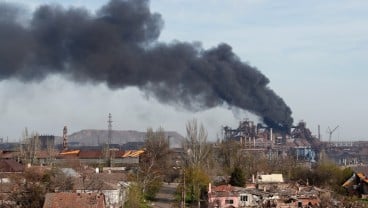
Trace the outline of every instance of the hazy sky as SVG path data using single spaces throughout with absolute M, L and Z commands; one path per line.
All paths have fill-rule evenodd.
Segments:
M 244 61 L 257 68 L 271 80 L 270 86 L 292 109 L 295 123 L 301 120 L 306 121 L 313 134 L 317 134 L 317 125 L 320 124 L 323 140 L 328 138 L 327 129 L 340 125 L 333 136 L 333 140 L 368 140 L 366 129 L 368 114 L 368 100 L 367 96 L 368 60 L 368 1 L 362 0 L 347 1 L 343 0 L 320 1 L 316 0 L 295 1 L 253 0 L 204 1 L 190 0 L 155 0 L 151 3 L 151 11 L 161 13 L 165 25 L 158 40 L 168 42 L 175 40 L 193 42 L 201 41 L 203 48 L 211 48 L 223 42 L 232 46 L 234 52 Z M 44 134 L 62 135 L 63 126 L 67 125 L 70 133 L 84 129 L 106 129 L 108 112 L 113 114 L 113 129 L 126 130 L 144 130 L 149 127 L 157 128 L 161 126 L 168 130 L 174 130 L 185 135 L 185 123 L 192 118 L 196 118 L 203 123 L 212 139 L 221 134 L 221 125 L 227 125 L 235 128 L 240 119 L 253 116 L 248 113 L 233 112 L 225 107 L 220 107 L 196 113 L 158 103 L 154 98 L 147 98 L 144 93 L 133 87 L 119 90 L 110 90 L 103 84 L 93 85 L 89 84 L 81 85 L 66 80 L 58 76 L 52 76 L 41 82 L 25 83 L 14 80 L 0 80 L 0 137 L 18 140 L 21 136 L 24 128 Z M 7 2 L 19 2 L 31 10 L 44 3 L 59 3 L 66 7 L 73 6 L 83 6 L 93 11 L 107 2 L 100 0 L 77 1 L 65 0 L 61 1 L 41 0 L 8 0 Z

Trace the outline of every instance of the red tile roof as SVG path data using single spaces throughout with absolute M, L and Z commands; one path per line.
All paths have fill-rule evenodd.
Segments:
M 46 159 L 52 157 L 54 157 L 58 155 L 58 152 L 56 151 L 52 151 L 40 150 L 42 151 L 37 151 L 36 153 L 36 157 L 40 159 Z
M 20 152 L 6 151 L 0 151 L 0 158 L 5 159 L 7 159 L 16 158 L 16 157 L 19 153 Z
M 212 189 L 213 192 L 230 192 L 234 191 L 234 187 L 230 185 L 222 185 L 218 186 L 214 186 Z
M 81 207 L 96 208 L 105 208 L 105 203 L 104 196 L 103 194 L 91 193 L 77 193 L 61 192 L 59 193 L 47 193 L 45 198 L 45 202 L 44 203 L 43 208 L 73 208 L 77 207 L 83 208 Z
M 79 154 L 79 158 L 82 159 L 94 159 L 103 158 L 104 156 L 102 151 L 100 150 L 81 150 Z
M 213 186 L 211 189 L 211 193 L 210 191 L 209 196 L 210 198 L 217 197 L 231 197 L 238 196 L 238 193 L 233 186 L 229 185 L 221 185 L 219 186 Z
M 119 186 L 119 182 L 126 181 L 127 181 L 127 177 L 125 174 L 121 173 L 92 173 L 90 174 L 86 174 L 84 178 L 83 177 L 75 178 L 74 181 L 74 190 L 88 190 L 92 191 L 101 190 L 115 190 L 120 188 Z
M 23 172 L 24 170 L 24 165 L 23 165 L 12 159 L 7 159 L 3 160 L 0 160 L 0 172 Z

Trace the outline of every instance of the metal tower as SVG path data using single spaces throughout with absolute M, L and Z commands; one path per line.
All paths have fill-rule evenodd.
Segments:
M 110 148 L 111 143 L 112 141 L 112 121 L 113 123 L 111 113 L 109 113 L 108 120 L 108 147 Z

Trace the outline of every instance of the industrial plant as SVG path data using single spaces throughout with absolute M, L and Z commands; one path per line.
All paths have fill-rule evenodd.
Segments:
M 241 186 L 221 185 L 230 179 L 223 176 L 213 176 L 210 184 L 207 188 L 206 201 L 206 207 L 226 207 L 230 204 L 236 207 L 324 207 L 322 198 L 330 195 L 331 190 L 309 185 L 314 183 L 312 178 L 301 178 L 295 182 L 293 177 L 285 175 L 285 167 L 280 164 L 293 162 L 294 166 L 313 170 L 323 161 L 327 159 L 334 162 L 338 166 L 354 170 L 354 176 L 341 185 L 347 192 L 365 197 L 364 187 L 366 186 L 364 168 L 368 158 L 368 142 L 339 142 L 333 141 L 333 131 L 330 132 L 328 141 L 321 141 L 319 131 L 315 137 L 308 127 L 306 121 L 301 121 L 287 130 L 274 129 L 264 124 L 245 119 L 235 128 L 227 126 L 222 127 L 222 136 L 216 141 L 208 142 L 213 152 L 215 158 L 223 159 L 221 146 L 227 143 L 236 144 L 236 160 L 245 164 L 249 162 L 246 158 L 250 155 L 260 162 L 279 164 L 271 168 L 272 172 L 264 172 L 268 169 L 258 169 L 252 166 L 249 170 L 257 170 L 257 172 L 248 172 L 252 176 Z M 76 136 L 68 132 L 68 126 L 61 127 L 61 136 L 47 135 L 33 135 L 23 140 L 19 143 L 8 143 L 3 141 L 0 145 L 1 169 L 5 174 L 1 181 L 6 181 L 9 174 L 27 171 L 27 168 L 40 167 L 48 169 L 52 167 L 69 167 L 64 171 L 72 171 L 74 179 L 74 188 L 68 191 L 69 197 L 82 197 L 82 195 L 74 195 L 71 193 L 85 193 L 79 174 L 90 171 L 88 178 L 93 181 L 95 177 L 105 178 L 101 182 L 121 184 L 110 190 L 101 189 L 92 182 L 87 191 L 94 193 L 93 198 L 104 197 L 100 203 L 107 207 L 119 207 L 126 202 L 130 181 L 126 178 L 130 173 L 138 170 L 147 159 L 147 133 L 138 133 L 134 131 L 119 131 L 113 130 L 112 114 L 108 114 L 106 130 L 84 130 Z M 164 137 L 170 150 L 169 165 L 175 171 L 169 174 L 171 179 L 164 179 L 168 182 L 180 184 L 181 176 L 180 164 L 187 151 L 184 145 L 186 138 L 174 132 L 164 132 Z M 1 195 L 3 204 L 12 204 L 9 192 L 3 191 Z M 113 138 L 120 133 L 128 133 L 131 138 L 121 139 Z M 342 206 L 343 202 L 333 198 L 329 203 L 335 203 L 335 207 Z M 45 203 L 54 203 L 55 199 L 51 197 L 51 193 L 46 198 Z M 81 137 L 83 134 L 89 135 L 90 139 Z M 59 197 L 56 191 L 52 197 Z M 84 143 L 83 140 L 92 140 Z M 8 190 L 4 188 L 0 190 Z
M 312 132 L 306 121 L 295 122 L 291 108 L 269 85 L 270 79 L 256 67 L 241 59 L 229 44 L 223 42 L 213 47 L 205 48 L 201 43 L 176 40 L 166 43 L 159 40 L 164 23 L 162 15 L 151 10 L 149 0 L 110 0 L 94 12 L 82 7 L 72 6 L 67 8 L 53 4 L 44 4 L 28 12 L 10 1 L 0 2 L 0 81 L 19 81 L 26 85 L 46 80 L 53 76 L 66 80 L 77 87 L 84 84 L 95 85 L 110 91 L 134 88 L 161 105 L 170 105 L 186 111 L 191 115 L 197 112 L 217 108 L 238 109 L 255 115 L 259 122 L 248 119 L 240 120 L 238 126 L 230 126 L 221 120 L 221 116 L 211 118 L 224 123 L 217 128 L 222 133 L 216 138 L 209 138 L 206 127 L 195 119 L 188 121 L 182 128 L 186 135 L 160 127 L 155 130 L 140 123 L 148 117 L 153 110 L 141 113 L 143 107 L 135 106 L 136 113 L 141 115 L 137 122 L 145 131 L 114 129 L 113 115 L 109 112 L 98 129 L 80 129 L 76 132 L 69 132 L 77 125 L 65 124 L 76 111 L 71 109 L 53 135 L 36 132 L 29 133 L 26 127 L 18 141 L 0 138 L 0 207 L 32 208 L 79 207 L 110 208 L 159 208 L 200 207 L 219 208 L 270 207 L 281 208 L 368 207 L 368 141 L 335 141 L 334 134 L 341 126 L 328 127 L 328 140 L 322 140 L 320 125 L 317 132 Z M 47 99 L 42 101 L 51 106 L 49 111 L 58 111 L 59 106 L 77 105 L 83 94 L 55 105 Z M 150 119 L 155 125 L 165 120 L 164 116 Z M 101 114 L 100 109 L 88 108 L 87 114 Z M 11 100 L 17 89 L 6 94 Z M 132 101 L 120 99 L 115 105 Z M 86 118 L 80 115 L 79 122 L 84 123 Z M 6 106 L 0 112 L 7 111 L 8 103 L 4 102 Z M 19 107 L 27 106 L 27 99 Z M 46 123 L 53 119 L 48 118 L 41 121 Z

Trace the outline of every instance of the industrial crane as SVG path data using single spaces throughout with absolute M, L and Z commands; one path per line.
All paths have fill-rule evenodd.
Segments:
M 337 130 L 335 129 L 339 128 L 339 125 L 338 125 L 332 130 L 331 131 L 330 127 L 328 127 L 329 139 L 329 145 L 331 149 L 331 142 L 332 134 Z

